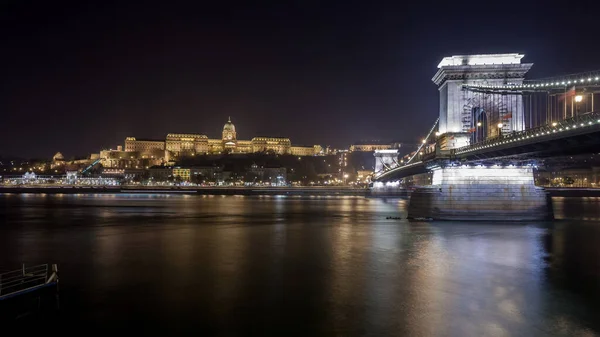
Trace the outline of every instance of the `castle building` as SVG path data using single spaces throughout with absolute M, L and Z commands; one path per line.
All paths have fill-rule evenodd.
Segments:
M 100 153 L 100 158 L 107 163 L 106 167 L 119 167 L 123 166 L 119 160 L 126 159 L 145 159 L 149 162 L 140 163 L 134 166 L 147 165 L 159 165 L 182 157 L 209 154 L 234 153 L 254 153 L 263 152 L 277 154 L 289 154 L 299 156 L 312 156 L 322 154 L 322 149 L 320 145 L 308 146 L 292 146 L 290 138 L 274 137 L 255 137 L 250 140 L 238 140 L 235 126 L 229 118 L 223 127 L 221 139 L 211 139 L 201 134 L 184 134 L 168 133 L 165 140 L 140 139 L 133 137 L 126 137 L 124 151 L 117 151 L 105 150 Z

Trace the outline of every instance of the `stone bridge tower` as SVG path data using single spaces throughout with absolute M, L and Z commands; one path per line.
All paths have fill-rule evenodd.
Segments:
M 463 90 L 463 85 L 475 86 L 480 85 L 489 86 L 510 84 L 522 84 L 525 75 L 534 64 L 520 63 L 524 55 L 512 53 L 507 54 L 466 55 L 446 57 L 439 63 L 437 72 L 432 80 L 438 87 L 440 95 L 439 144 L 441 150 L 448 150 L 468 145 L 471 139 L 470 134 L 475 123 L 473 116 L 478 113 L 487 113 L 487 110 L 496 110 L 496 115 L 503 114 L 503 125 L 501 130 L 491 126 L 489 136 L 495 136 L 501 133 L 520 131 L 525 128 L 523 102 L 519 95 L 508 95 L 504 97 L 482 93 L 478 95 L 469 95 L 468 91 Z M 488 123 L 496 125 L 500 122 L 489 119 Z M 506 110 L 505 106 L 511 106 L 510 112 Z

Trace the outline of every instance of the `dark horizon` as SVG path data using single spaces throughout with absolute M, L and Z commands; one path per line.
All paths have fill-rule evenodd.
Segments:
M 0 154 L 24 157 L 50 157 L 59 150 L 66 156 L 85 155 L 122 144 L 126 136 L 162 139 L 169 133 L 200 133 L 216 138 L 230 115 L 241 140 L 258 136 L 288 136 L 294 144 L 317 144 L 336 147 L 347 146 L 361 139 L 387 139 L 417 143 L 428 130 L 438 114 L 437 90 L 431 79 L 441 58 L 450 55 L 518 52 L 526 55 L 522 62 L 534 63 L 529 79 L 600 69 L 600 48 L 588 44 L 595 39 L 595 22 L 599 13 L 595 2 L 571 1 L 566 8 L 525 1 L 502 6 L 472 1 L 464 2 L 460 5 L 416 3 L 401 4 L 330 1 L 326 4 L 299 2 L 259 6 L 241 3 L 184 5 L 176 2 L 138 5 L 115 2 L 76 2 L 8 1 L 3 4 L 0 19 L 5 49 L 1 59 L 5 66 L 0 103 L 3 119 L 0 129 Z

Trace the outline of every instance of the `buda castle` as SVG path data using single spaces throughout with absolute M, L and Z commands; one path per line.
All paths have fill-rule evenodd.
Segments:
M 110 150 L 101 151 L 99 157 L 104 167 L 131 167 L 135 165 L 122 162 L 144 159 L 150 159 L 150 166 L 177 160 L 181 157 L 212 154 L 230 153 L 234 154 L 255 153 L 263 152 L 277 154 L 288 154 L 298 156 L 312 156 L 322 154 L 322 149 L 321 145 L 307 146 L 292 146 L 289 138 L 267 137 L 255 137 L 250 140 L 238 140 L 235 126 L 229 118 L 223 127 L 221 139 L 211 139 L 201 134 L 167 134 L 165 140 L 140 139 L 133 137 L 126 137 L 124 149 L 119 146 L 118 151 Z

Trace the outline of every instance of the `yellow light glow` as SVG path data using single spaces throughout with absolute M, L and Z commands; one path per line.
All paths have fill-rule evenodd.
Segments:
M 482 124 L 483 123 L 479 122 L 477 124 L 478 128 L 480 126 L 482 126 Z
M 583 100 L 583 96 L 582 95 L 579 95 L 575 96 L 575 102 L 579 103 L 580 102 Z
M 498 128 L 502 128 L 503 126 L 503 124 L 502 123 L 498 123 Z

